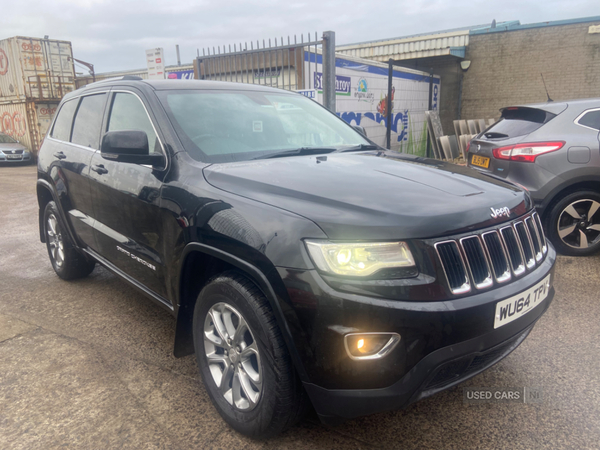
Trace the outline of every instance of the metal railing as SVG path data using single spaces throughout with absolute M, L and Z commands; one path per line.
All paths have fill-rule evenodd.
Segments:
M 59 76 L 43 74 L 38 74 L 27 77 L 25 89 L 27 98 L 35 100 L 60 100 L 66 94 L 74 90 L 75 86 L 74 79 L 71 77 Z
M 282 37 L 273 39 L 262 40 L 262 48 L 259 40 L 232 45 L 212 47 L 212 53 L 210 48 L 203 48 L 201 56 L 199 49 L 197 59 L 200 79 L 236 82 L 266 85 L 290 90 L 313 89 L 315 84 L 306 74 L 311 72 L 311 58 L 308 58 L 308 68 L 305 67 L 305 52 L 316 54 L 323 41 L 318 39 L 318 35 L 315 31 L 313 40 L 310 32 L 307 36 L 307 42 L 304 41 L 304 34 L 300 35 L 300 41 L 296 35 L 287 37 L 287 44 Z

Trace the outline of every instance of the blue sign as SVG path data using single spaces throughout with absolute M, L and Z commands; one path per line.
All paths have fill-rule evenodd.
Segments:
M 183 71 L 178 71 L 168 72 L 167 74 L 167 78 L 170 79 L 183 79 L 190 80 L 194 79 L 194 71 L 192 70 L 185 70 Z
M 336 75 L 335 78 L 336 95 L 340 95 L 351 96 L 351 77 Z M 322 86 L 322 78 L 323 74 L 319 72 L 314 72 L 314 84 L 315 88 L 321 93 L 323 89 Z
M 298 91 L 295 91 L 304 96 L 312 99 L 316 99 L 316 90 L 312 89 L 306 89 L 304 90 L 296 90 Z

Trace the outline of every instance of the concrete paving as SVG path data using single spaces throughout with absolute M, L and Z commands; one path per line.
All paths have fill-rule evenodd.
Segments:
M 600 448 L 600 256 L 579 259 L 560 257 L 557 268 L 555 301 L 524 343 L 502 362 L 462 385 L 422 401 L 403 411 L 385 413 L 353 420 L 336 427 L 324 427 L 313 416 L 278 437 L 269 441 L 252 441 L 230 430 L 214 410 L 199 378 L 193 356 L 180 359 L 172 357 L 175 319 L 100 266 L 87 279 L 64 283 L 53 273 L 44 244 L 39 242 L 34 166 L 0 167 L 0 449 L 164 449 L 421 449 L 425 448 L 464 449 L 498 448 L 521 449 L 556 448 L 595 449 Z M 544 400 L 539 404 L 510 404 L 463 405 L 463 387 L 541 387 Z

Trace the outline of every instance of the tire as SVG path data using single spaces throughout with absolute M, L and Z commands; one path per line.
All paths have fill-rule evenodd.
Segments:
M 60 218 L 55 202 L 51 201 L 46 205 L 44 212 L 44 227 L 45 239 L 49 257 L 54 270 L 58 276 L 64 280 L 71 280 L 84 277 L 90 274 L 93 270 L 95 266 L 95 262 L 87 260 L 71 243 Z
M 215 277 L 203 288 L 198 297 L 193 318 L 194 342 L 197 360 L 203 381 L 213 404 L 225 421 L 236 431 L 253 438 L 269 438 L 281 432 L 298 421 L 307 409 L 308 401 L 295 371 L 267 299 L 251 281 L 237 272 L 229 271 Z M 230 344 L 226 340 L 233 338 Z
M 587 256 L 596 253 L 600 248 L 600 193 L 593 191 L 578 191 L 567 195 L 559 200 L 551 207 L 546 223 L 546 230 L 548 237 L 560 254 L 572 256 Z

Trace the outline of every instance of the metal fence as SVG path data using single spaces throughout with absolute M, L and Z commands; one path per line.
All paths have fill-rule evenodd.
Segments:
M 202 56 L 198 50 L 199 79 L 236 82 L 265 85 L 290 90 L 313 89 L 311 78 L 305 73 L 304 56 L 305 51 L 315 51 L 323 45 L 323 40 L 318 40 L 318 35 L 315 31 L 314 36 L 308 33 L 304 42 L 304 34 L 300 34 L 300 40 L 296 35 L 287 37 L 287 43 L 282 38 L 262 39 L 262 48 L 260 40 L 237 44 L 216 47 L 202 49 Z

